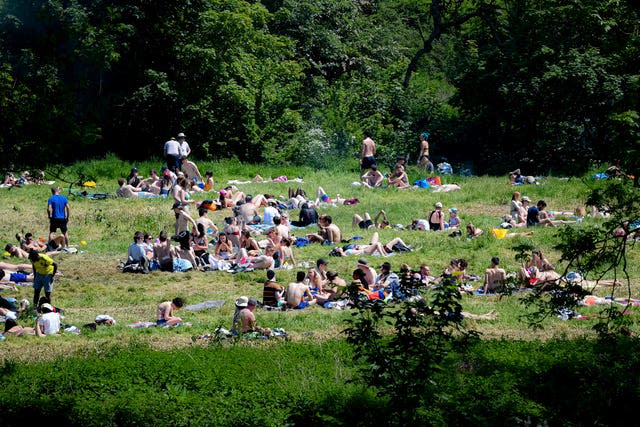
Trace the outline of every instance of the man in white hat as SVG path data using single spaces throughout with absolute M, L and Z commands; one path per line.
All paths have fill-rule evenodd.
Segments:
M 185 159 L 188 157 L 191 151 L 190 147 L 186 140 L 186 137 L 184 133 L 180 132 L 177 137 L 178 142 L 179 146 L 179 156 L 180 160 Z

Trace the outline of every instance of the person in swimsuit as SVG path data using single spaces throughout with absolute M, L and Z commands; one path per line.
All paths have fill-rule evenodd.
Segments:
M 428 221 L 430 230 L 435 231 L 441 231 L 445 229 L 444 220 L 444 214 L 442 211 L 443 206 L 441 202 L 437 202 L 435 205 L 435 209 L 429 215 Z
M 156 326 L 174 326 L 182 322 L 182 318 L 174 316 L 174 311 L 180 309 L 184 304 L 184 300 L 178 296 L 171 301 L 166 301 L 158 305 L 156 315 Z

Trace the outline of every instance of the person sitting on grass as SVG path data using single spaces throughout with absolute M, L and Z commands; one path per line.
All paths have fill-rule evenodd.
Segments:
M 302 309 L 316 304 L 317 300 L 312 295 L 310 291 L 309 286 L 304 283 L 307 273 L 303 271 L 298 271 L 296 277 L 296 282 L 289 284 L 286 291 L 286 300 L 289 308 L 298 309 Z
M 60 329 L 60 314 L 56 312 L 53 306 L 49 303 L 45 303 L 40 306 L 40 313 L 41 313 L 36 322 L 36 329 L 35 327 L 36 335 L 39 336 L 54 335 L 59 333 Z
M 378 166 L 374 163 L 367 172 L 361 176 L 362 182 L 363 185 L 368 188 L 376 188 L 381 187 L 384 180 L 384 175 L 378 170 Z
M 184 306 L 185 302 L 181 297 L 177 297 L 172 300 L 163 302 L 158 305 L 156 313 L 156 326 L 174 326 L 178 325 L 182 323 L 182 319 L 174 315 L 174 311 L 178 310 Z
M 234 313 L 234 322 L 231 330 L 241 334 L 256 332 L 267 337 L 271 335 L 271 329 L 258 326 L 254 311 L 257 305 L 256 299 L 252 298 L 240 297 L 236 302 L 236 306 L 239 310 L 237 312 L 237 317 Z
M 319 233 L 315 234 L 308 234 L 307 237 L 312 243 L 314 242 L 321 243 L 328 242 L 334 244 L 341 243 L 341 232 L 338 226 L 334 224 L 331 216 L 327 215 L 321 215 L 319 219 Z
M 291 221 L 291 225 L 298 227 L 305 227 L 314 224 L 318 223 L 319 216 L 317 210 L 308 202 L 306 201 L 301 204 L 298 221 Z
M 429 229 L 433 231 L 443 231 L 445 228 L 444 214 L 442 211 L 443 206 L 441 202 L 437 202 L 434 206 L 434 210 L 430 212 L 428 219 Z
M 402 188 L 410 188 L 409 182 L 408 175 L 407 175 L 403 166 L 399 164 L 397 164 L 394 169 L 393 173 L 388 177 L 388 183 L 389 187 Z
M 485 270 L 483 288 L 483 293 L 488 294 L 489 292 L 493 292 L 503 286 L 506 278 L 505 270 L 499 267 L 500 261 L 499 257 L 491 257 L 491 267 Z
M 263 306 L 267 307 L 276 308 L 284 306 L 286 307 L 286 302 L 284 299 L 284 294 L 285 290 L 283 286 L 277 283 L 276 274 L 274 270 L 268 269 L 266 272 L 267 279 L 264 284 L 263 291 Z
M 458 216 L 458 209 L 454 207 L 450 208 L 449 209 L 449 220 L 445 225 L 448 230 L 455 230 L 459 228 L 461 224 L 461 220 Z

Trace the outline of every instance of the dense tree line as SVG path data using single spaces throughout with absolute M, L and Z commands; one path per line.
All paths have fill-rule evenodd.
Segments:
M 380 145 L 380 157 L 389 163 L 396 154 L 417 155 L 417 133 L 428 128 L 435 160 L 445 157 L 451 162 L 473 161 L 477 172 L 501 173 L 519 165 L 529 172 L 582 172 L 594 161 L 621 160 L 638 173 L 637 157 L 640 140 L 640 9 L 632 1 L 572 0 L 166 0 L 0 0 L 0 153 L 7 163 L 33 166 L 75 160 L 111 152 L 130 159 L 160 155 L 164 140 L 184 130 L 199 158 L 237 157 L 242 160 L 309 164 L 321 167 L 337 156 L 355 157 L 364 129 L 370 130 Z

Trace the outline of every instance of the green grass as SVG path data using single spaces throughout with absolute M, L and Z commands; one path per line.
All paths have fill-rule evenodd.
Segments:
M 229 328 L 235 297 L 246 295 L 261 298 L 264 271 L 238 274 L 193 272 L 178 274 L 155 272 L 148 275 L 123 274 L 115 266 L 124 259 L 135 230 L 148 231 L 156 235 L 161 229 L 172 230 L 174 222 L 170 200 L 129 200 L 116 198 L 98 201 L 76 199 L 71 201 L 70 239 L 83 253 L 57 256 L 63 276 L 56 283 L 53 296 L 55 304 L 66 309 L 65 323 L 79 326 L 92 321 L 97 314 L 107 313 L 119 321 L 115 327 L 77 336 L 66 335 L 48 340 L 9 337 L 2 345 L 0 360 L 39 361 L 66 355 L 92 354 L 97 346 L 143 340 L 155 348 L 177 348 L 190 345 L 192 335 L 209 332 L 219 325 Z M 511 193 L 516 189 L 533 199 L 544 198 L 552 210 L 572 210 L 583 204 L 591 182 L 578 179 L 544 178 L 538 186 L 511 187 L 505 177 L 443 177 L 443 182 L 458 182 L 463 190 L 449 193 L 434 193 L 421 189 L 398 190 L 386 189 L 370 190 L 350 185 L 357 177 L 357 164 L 346 163 L 328 171 L 303 168 L 246 165 L 230 160 L 218 162 L 199 162 L 200 171 L 213 169 L 217 189 L 231 179 L 249 180 L 257 173 L 266 178 L 283 175 L 303 177 L 305 183 L 270 183 L 237 185 L 244 192 L 250 194 L 268 193 L 284 197 L 288 187 L 301 187 L 312 196 L 320 184 L 330 196 L 355 197 L 361 201 L 358 205 L 325 208 L 320 210 L 332 216 L 347 238 L 360 235 L 368 242 L 373 232 L 351 228 L 352 214 L 368 212 L 373 216 L 381 209 L 385 209 L 392 223 L 407 225 L 414 218 L 426 218 L 435 202 L 441 201 L 445 207 L 458 207 L 463 224 L 471 221 L 486 232 L 476 240 L 448 237 L 447 233 L 430 233 L 401 230 L 380 230 L 383 243 L 398 235 L 417 250 L 411 253 L 397 255 L 389 259 L 395 269 L 404 261 L 414 268 L 426 262 L 434 273 L 442 271 L 453 257 L 460 257 L 469 260 L 469 273 L 482 275 L 492 256 L 499 256 L 505 269 L 512 272 L 519 268 L 512 249 L 518 243 L 527 242 L 545 251 L 550 260 L 557 264 L 560 255 L 552 249 L 557 239 L 553 228 L 536 229 L 534 237 L 497 240 L 489 233 L 507 211 Z M 516 296 L 505 298 L 464 296 L 464 308 L 474 313 L 485 313 L 494 309 L 501 313 L 498 320 L 490 322 L 477 322 L 472 325 L 488 337 L 504 337 L 520 339 L 589 335 L 594 321 L 571 322 L 549 319 L 541 331 L 531 331 L 521 319 L 524 309 Z M 0 202 L 4 208 L 0 223 L 0 243 L 14 242 L 15 231 L 31 231 L 37 236 L 47 235 L 46 203 L 49 193 L 49 186 L 25 186 L 20 188 L 0 189 Z M 321 340 L 340 337 L 346 312 L 330 311 L 318 307 L 300 312 L 274 313 L 259 310 L 258 319 L 263 326 L 286 328 L 295 340 Z M 185 297 L 188 304 L 213 299 L 227 301 L 223 308 L 194 313 L 180 313 L 193 327 L 174 330 L 131 330 L 125 325 L 142 320 L 153 320 L 157 303 L 179 295 Z M 126 175 L 132 165 L 111 156 L 104 159 L 73 165 L 61 171 L 60 176 L 75 178 L 79 171 L 98 182 L 95 191 L 115 193 L 117 177 Z M 317 258 L 327 256 L 330 247 L 314 245 L 295 250 L 296 260 L 314 263 Z M 356 264 L 355 257 L 332 258 L 329 267 L 348 280 Z M 640 267 L 638 251 L 632 248 L 629 266 L 634 292 L 637 296 Z M 278 271 L 278 280 L 285 284 L 293 280 L 297 270 Z M 160 160 L 136 164 L 144 176 L 151 167 L 159 168 Z M 31 289 L 27 287 L 8 295 L 31 299 Z M 230 211 L 224 211 L 209 215 L 219 226 Z M 412 180 L 420 176 L 418 169 L 410 169 Z M 377 267 L 382 260 L 370 257 L 370 262 Z M 200 200 L 212 196 L 198 193 L 195 198 Z M 599 221 L 587 218 L 586 224 Z

